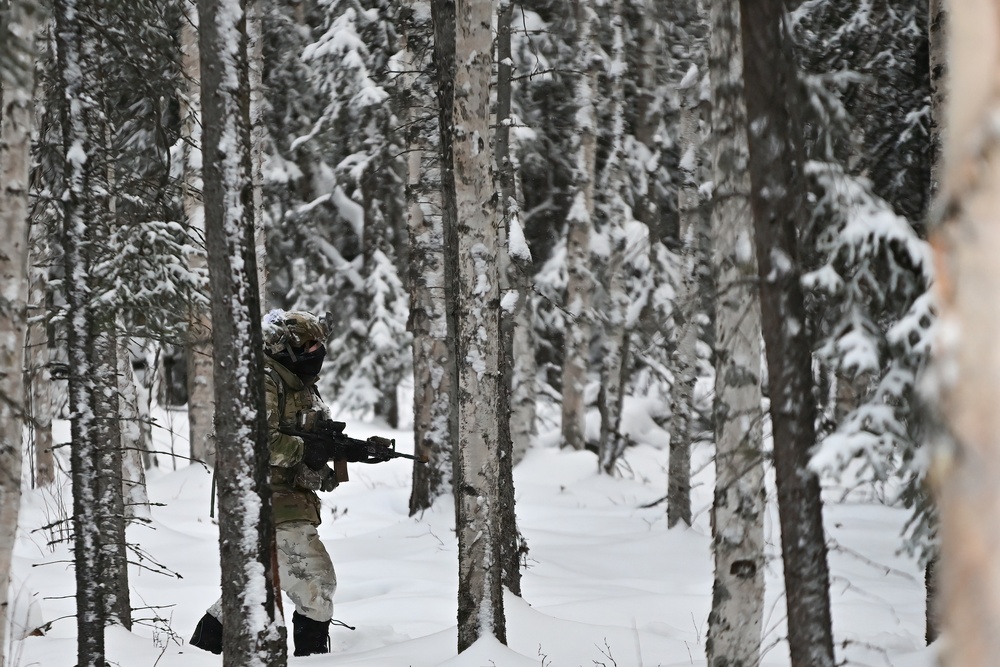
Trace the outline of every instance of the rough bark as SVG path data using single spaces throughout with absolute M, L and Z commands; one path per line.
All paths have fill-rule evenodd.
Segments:
M 627 238 L 624 224 L 632 216 L 624 198 L 625 183 L 623 162 L 625 151 L 625 100 L 624 83 L 625 65 L 622 0 L 616 0 L 610 6 L 610 21 L 612 28 L 612 44 L 609 74 L 611 81 L 608 103 L 611 107 L 612 128 L 610 136 L 611 148 L 600 178 L 599 188 L 606 198 L 603 204 L 603 232 L 610 241 L 610 255 L 601 258 L 602 278 L 606 293 L 602 331 L 601 388 L 598 400 L 601 419 L 600 439 L 598 448 L 599 470 L 612 475 L 619 458 L 625 449 L 626 441 L 620 430 L 624 395 L 624 376 L 627 366 L 629 333 L 626 320 L 629 303 L 626 281 L 625 251 Z
M 127 566 L 127 551 L 125 541 L 125 515 L 123 495 L 122 450 L 118 385 L 118 361 L 116 337 L 106 315 L 96 317 L 94 344 L 91 349 L 91 365 L 96 390 L 94 400 L 99 478 L 97 489 L 97 516 L 100 546 L 99 575 L 102 581 L 105 624 L 117 623 L 131 629 L 131 613 Z
M 200 90 L 201 86 L 200 55 L 198 44 L 198 14 L 193 0 L 183 3 L 184 13 L 180 31 L 181 63 L 184 76 L 185 87 L 178 96 L 181 110 L 181 130 L 184 141 L 182 192 L 182 202 L 191 240 L 187 260 L 189 271 L 202 274 L 208 270 L 204 249 L 204 207 L 202 199 L 202 146 Z M 203 301 L 193 303 L 188 315 L 186 348 L 189 434 L 191 458 L 215 467 L 214 441 L 211 435 L 214 428 L 214 353 L 211 343 L 210 293 L 206 287 Z
M 995 345 L 1000 328 L 1000 312 L 995 305 L 1000 286 L 1000 267 L 995 260 L 1000 243 L 1000 146 L 994 120 L 1000 105 L 1000 2 L 991 0 L 949 4 L 948 84 L 941 192 L 936 209 L 940 218 L 931 238 L 936 268 L 934 288 L 940 310 L 934 364 L 939 413 L 950 430 L 950 443 L 938 445 L 932 471 L 939 498 L 941 554 L 938 565 L 941 631 L 949 638 L 942 650 L 943 665 L 977 667 L 995 664 L 1000 653 L 1000 637 L 995 630 L 1000 619 L 1000 560 L 998 556 L 1000 507 L 1000 412 L 996 409 L 1000 379 L 1000 349 Z
M 95 110 L 87 93 L 95 88 L 91 65 L 94 61 L 93 44 L 79 15 L 91 9 L 87 4 L 71 0 L 57 0 L 54 5 L 56 46 L 62 98 L 60 112 L 64 156 L 61 241 L 66 282 L 65 296 L 68 320 L 67 347 L 72 446 L 70 456 L 73 498 L 74 557 L 76 574 L 77 632 L 77 666 L 82 667 L 105 667 L 103 587 L 100 578 L 95 576 L 101 561 L 97 511 L 99 478 L 97 436 L 93 398 L 91 350 L 95 341 L 90 326 L 93 317 L 90 301 L 91 278 L 88 221 L 96 217 L 96 207 L 91 200 L 96 161 L 90 160 L 95 144 L 90 125 Z
M 562 383 L 562 446 L 582 450 L 586 445 L 585 420 L 587 406 L 585 398 L 589 366 L 592 331 L 591 299 L 594 283 L 591 267 L 590 238 L 593 224 L 597 137 L 597 121 L 595 108 L 597 71 L 600 60 L 595 55 L 599 22 L 591 0 L 573 0 L 572 5 L 572 23 L 575 27 L 575 41 L 571 40 L 576 56 L 574 68 L 577 77 L 574 88 L 576 112 L 574 118 L 576 124 L 571 147 L 573 163 L 570 209 L 567 218 L 566 261 L 567 265 L 566 310 L 570 316 L 566 328 Z
M 713 2 L 711 6 L 710 74 L 712 83 L 713 182 L 712 233 L 717 291 L 715 338 L 716 363 L 714 417 L 716 481 L 712 515 L 713 549 L 715 564 L 712 607 L 706 643 L 708 667 L 755 667 L 759 664 L 764 600 L 764 529 L 765 495 L 762 452 L 762 418 L 760 314 L 756 284 L 757 271 L 749 197 L 750 187 L 747 164 L 746 112 L 742 95 L 742 55 L 738 0 Z
M 122 456 L 122 495 L 124 503 L 124 511 L 126 519 L 150 519 L 150 504 L 146 485 L 142 455 L 151 448 L 151 443 L 146 441 L 147 431 L 142 428 L 141 419 L 140 398 L 130 356 L 127 337 L 119 337 L 117 355 L 118 366 L 117 375 L 118 382 L 117 389 L 119 400 L 119 427 Z
M 800 278 L 796 227 L 808 218 L 802 179 L 804 164 L 800 130 L 796 124 L 795 107 L 797 96 L 796 75 L 783 25 L 784 6 L 781 0 L 740 0 L 744 60 L 744 89 L 746 97 L 751 199 L 755 230 L 763 334 L 766 350 L 772 430 L 787 609 L 790 654 L 792 667 L 833 667 L 834 661 L 829 594 L 829 576 L 819 480 L 808 467 L 810 450 L 815 444 L 814 426 L 816 407 L 812 389 L 811 357 Z
M 32 114 L 34 32 L 38 10 L 32 3 L 16 0 L 7 7 L 6 23 L 0 25 L 0 37 L 10 49 L 13 40 L 7 29 L 20 30 L 24 35 L 23 52 L 13 54 L 13 59 L 20 67 L 0 70 L 0 212 L 0 279 L 4 286 L 0 301 L 0 440 L 0 667 L 4 666 L 10 572 L 21 494 L 22 464 L 22 442 L 25 423 L 24 349 L 27 326 L 28 272 L 28 195 Z
M 28 413 L 27 418 L 34 459 L 34 484 L 38 487 L 48 486 L 54 480 L 55 464 L 53 449 L 52 423 L 54 410 L 53 388 L 50 367 L 55 351 L 54 342 L 49 337 L 47 317 L 51 310 L 51 298 L 48 283 L 48 235 L 41 224 L 31 226 L 30 237 L 31 258 L 29 271 L 30 291 L 28 307 L 28 332 L 25 347 L 25 382 L 27 386 Z
M 947 97 L 948 63 L 947 55 L 948 45 L 948 13 L 945 0 L 929 0 L 928 28 L 930 84 L 931 88 L 931 133 L 930 137 L 931 151 L 931 162 L 930 196 L 934 196 L 939 189 L 941 178 L 941 161 L 942 149 L 945 139 L 945 101 Z
M 263 349 L 255 251 L 250 129 L 250 92 L 245 24 L 245 4 L 240 0 L 199 0 L 199 13 L 203 124 L 203 170 L 206 238 L 212 301 L 213 344 L 218 349 L 238 350 L 238 354 L 215 358 L 216 427 L 218 447 L 218 485 L 223 617 L 242 621 L 223 625 L 224 665 L 228 667 L 286 663 L 285 632 L 276 619 L 271 550 L 274 534 L 270 491 L 263 376 Z
M 526 282 L 523 271 L 515 261 L 527 263 L 527 258 L 515 258 L 511 252 L 510 241 L 512 230 L 520 225 L 517 219 L 518 206 L 515 196 L 514 167 L 510 150 L 510 131 L 512 87 L 512 66 L 510 28 L 513 7 L 509 0 L 502 0 L 497 6 L 497 70 L 496 113 L 494 149 L 496 192 L 499 203 L 497 209 L 498 253 L 497 258 L 501 298 L 507 303 L 516 297 L 515 304 L 499 309 L 498 371 L 500 375 L 497 396 L 499 477 L 498 486 L 499 538 L 501 542 L 502 584 L 515 595 L 521 596 L 521 547 L 523 539 L 518 530 L 515 512 L 515 489 L 513 480 L 514 452 L 511 403 L 515 378 L 513 344 L 515 321 L 526 300 Z
M 445 253 L 446 291 L 455 308 L 448 313 L 454 323 L 458 380 L 455 410 L 458 416 L 457 523 L 459 562 L 458 623 L 458 651 L 463 651 L 487 633 L 506 643 L 502 580 L 503 575 L 499 483 L 500 420 L 509 418 L 498 411 L 503 380 L 498 342 L 500 335 L 500 284 L 495 194 L 492 176 L 493 153 L 490 138 L 490 100 L 493 57 L 491 26 L 495 10 L 491 0 L 459 0 L 454 7 L 454 70 L 451 126 L 442 126 L 442 134 L 451 134 L 451 161 L 455 198 L 454 217 L 447 215 Z
M 667 499 L 667 523 L 670 528 L 682 521 L 690 527 L 692 521 L 690 492 L 691 486 L 691 451 L 694 434 L 694 388 L 696 377 L 698 326 L 696 320 L 699 304 L 698 288 L 700 263 L 700 243 L 701 237 L 697 170 L 699 148 L 698 129 L 699 117 L 697 88 L 685 90 L 685 99 L 681 114 L 681 170 L 683 181 L 678 193 L 684 276 L 682 284 L 678 290 L 676 317 L 679 328 L 675 348 L 671 357 L 674 384 L 671 390 L 671 409 Z
M 402 31 L 405 42 L 404 61 L 410 74 L 405 78 L 402 93 L 408 121 L 406 136 L 407 152 L 407 223 L 410 241 L 409 264 L 410 312 L 408 326 L 413 338 L 414 397 L 413 401 L 415 452 L 427 458 L 427 465 L 414 465 L 409 509 L 411 515 L 430 507 L 437 498 L 453 492 L 453 442 L 450 415 L 453 387 L 452 351 L 448 344 L 443 285 L 443 245 L 441 175 L 437 118 L 430 113 L 437 110 L 438 102 L 433 98 L 436 70 L 433 60 L 433 27 L 429 19 L 429 4 L 424 0 L 414 0 L 408 6 Z

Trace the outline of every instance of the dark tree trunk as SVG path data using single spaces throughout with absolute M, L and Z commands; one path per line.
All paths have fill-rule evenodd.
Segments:
M 438 108 L 441 208 L 444 248 L 458 248 L 458 238 L 453 146 L 455 63 L 455 0 L 431 0 L 432 19 L 434 28 L 434 58 L 437 75 L 437 98 Z M 455 409 L 458 387 L 458 364 L 453 358 L 447 367 L 448 381 L 453 390 L 451 407 L 448 411 L 448 431 L 451 435 L 453 479 L 459 479 L 458 460 L 458 415 Z M 457 302 L 453 291 L 445 290 L 446 330 L 446 340 L 452 342 L 457 341 Z M 454 284 L 457 279 L 457 266 L 446 261 L 442 264 L 445 284 Z M 459 488 L 454 487 L 455 497 L 456 526 L 460 520 Z
M 93 73 L 89 66 L 88 37 L 80 14 L 88 9 L 71 0 L 58 0 L 54 5 L 57 57 L 63 95 L 60 112 L 64 158 L 63 175 L 65 180 L 62 201 L 63 224 L 61 234 L 65 275 L 74 279 L 67 280 L 65 294 L 68 315 L 67 342 L 71 436 L 70 458 L 73 493 L 74 559 L 76 563 L 77 641 L 77 667 L 105 667 L 103 586 L 100 578 L 93 575 L 101 557 L 98 527 L 99 469 L 90 351 L 94 343 L 91 327 L 89 233 L 87 223 L 95 212 L 90 199 L 95 162 L 87 159 L 93 153 L 95 142 L 91 136 L 92 108 L 86 95 L 93 83 Z
M 216 349 L 236 351 L 214 357 L 217 447 L 217 460 L 223 617 L 234 620 L 223 625 L 224 667 L 258 664 L 284 665 L 287 659 L 284 628 L 276 623 L 272 554 L 274 531 L 270 491 L 263 375 L 263 346 L 254 235 L 254 213 L 250 151 L 249 80 L 244 2 L 240 0 L 199 0 L 203 125 L 203 169 L 206 241 L 212 299 L 213 344 Z
M 829 595 L 829 577 L 819 480 L 808 468 L 810 450 L 815 443 L 814 423 L 816 408 L 812 390 L 811 357 L 798 260 L 796 226 L 807 218 L 803 179 L 804 160 L 800 133 L 795 116 L 797 93 L 796 74 L 783 27 L 784 9 L 781 0 L 740 0 L 741 10 L 752 210 L 754 217 L 760 286 L 762 327 L 765 341 L 786 596 L 790 652 L 792 667 L 833 667 L 834 661 Z

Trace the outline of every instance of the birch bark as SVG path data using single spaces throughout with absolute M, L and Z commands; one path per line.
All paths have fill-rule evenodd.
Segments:
M 591 266 L 590 240 L 594 214 L 594 193 L 597 139 L 597 121 L 595 108 L 597 71 L 600 60 L 596 55 L 596 41 L 600 22 L 591 0 L 573 0 L 572 16 L 575 21 L 575 40 L 570 40 L 577 54 L 574 65 L 577 76 L 575 87 L 576 125 L 572 140 L 573 166 L 570 209 L 567 218 L 566 260 L 567 266 L 566 309 L 570 316 L 567 324 L 562 379 L 562 446 L 580 450 L 586 447 L 585 419 L 586 413 L 586 391 L 592 333 L 591 299 L 594 283 Z
M 691 450 L 693 437 L 694 405 L 694 388 L 696 377 L 698 326 L 696 322 L 699 299 L 698 292 L 701 238 L 697 171 L 699 162 L 698 112 L 698 79 L 683 93 L 685 97 L 681 113 L 681 144 L 682 156 L 680 166 L 683 182 L 678 193 L 678 203 L 683 263 L 683 281 L 678 293 L 676 309 L 679 331 L 674 352 L 671 359 L 674 382 L 671 392 L 672 400 L 667 498 L 667 523 L 670 528 L 682 521 L 691 526 Z
M 499 493 L 499 421 L 510 417 L 499 413 L 498 397 L 503 381 L 498 342 L 500 335 L 500 284 L 495 194 L 491 170 L 494 161 L 490 133 L 490 99 L 493 62 L 492 25 L 496 7 L 490 0 L 457 0 L 454 9 L 454 80 L 451 127 L 442 127 L 442 134 L 450 132 L 456 215 L 445 219 L 454 226 L 446 231 L 446 289 L 452 291 L 456 336 L 458 375 L 456 410 L 458 416 L 457 525 L 459 558 L 458 649 L 464 651 L 483 635 L 490 634 L 505 644 L 506 634 L 503 601 Z
M 201 73 L 198 40 L 198 16 L 195 0 L 186 0 L 183 4 L 184 13 L 180 33 L 182 70 L 184 74 L 185 88 L 178 94 L 181 110 L 181 131 L 184 142 L 183 159 L 182 202 L 191 237 L 190 250 L 187 254 L 188 270 L 201 274 L 207 273 L 207 263 L 204 250 L 205 214 L 202 198 L 202 162 Z M 212 435 L 214 428 L 214 353 L 211 343 L 211 292 L 206 285 L 203 301 L 194 303 L 188 315 L 187 330 L 187 374 L 189 435 L 192 459 L 205 462 L 209 467 L 214 467 L 216 454 Z
M 0 301 L 0 437 L 0 667 L 4 665 L 10 571 L 21 496 L 22 466 L 22 444 L 25 422 L 25 392 L 23 372 L 28 290 L 28 196 L 34 72 L 34 34 L 38 10 L 32 3 L 16 0 L 8 5 L 6 23 L 0 26 L 0 36 L 7 48 L 20 47 L 19 52 L 10 55 L 18 67 L 0 70 L 0 216 L 0 279 L 4 286 Z M 22 39 L 16 41 L 11 37 L 19 33 Z
M 949 638 L 941 653 L 946 666 L 981 667 L 995 663 L 1000 650 L 1000 638 L 994 630 L 1000 619 L 1000 533 L 996 530 L 1000 512 L 1000 415 L 996 409 L 1000 379 L 1000 350 L 995 343 L 1000 327 L 1000 311 L 996 307 L 1000 276 L 995 254 L 1000 245 L 1000 146 L 994 120 L 1000 108 L 1000 1 L 977 0 L 948 5 L 948 92 L 945 110 L 946 137 L 943 146 L 942 186 L 936 208 L 939 218 L 931 239 L 936 268 L 934 288 L 940 310 L 934 364 L 939 411 L 950 428 L 951 446 L 937 446 L 932 473 L 937 484 L 940 515 L 941 554 L 938 571 L 942 631 Z
M 436 498 L 453 492 L 454 438 L 450 416 L 454 389 L 453 351 L 448 344 L 448 326 L 445 313 L 441 176 L 440 130 L 434 117 L 428 117 L 428 110 L 437 110 L 439 103 L 432 95 L 437 72 L 432 56 L 433 38 L 429 3 L 423 0 L 412 0 L 402 32 L 405 40 L 404 65 L 410 73 L 403 84 L 404 105 L 407 110 L 407 223 L 410 241 L 409 262 L 410 312 L 408 326 L 413 335 L 414 399 L 414 432 L 416 453 L 427 458 L 427 465 L 414 465 L 409 508 L 411 515 L 430 507 Z
M 710 72 L 712 83 L 713 190 L 712 233 L 717 289 L 715 339 L 716 363 L 714 417 L 716 477 L 712 519 L 715 572 L 706 648 L 709 667 L 755 667 L 760 662 L 764 596 L 764 525 L 765 495 L 762 452 L 762 418 L 760 310 L 756 287 L 757 269 L 753 245 L 753 223 L 750 211 L 746 111 L 742 95 L 742 56 L 738 0 L 711 3 Z

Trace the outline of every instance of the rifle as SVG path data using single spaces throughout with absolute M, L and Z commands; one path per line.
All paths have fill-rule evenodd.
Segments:
M 352 438 L 344 433 L 347 424 L 325 418 L 320 411 L 300 411 L 296 416 L 296 427 L 292 429 L 280 429 L 282 433 L 320 442 L 324 448 L 327 460 L 333 461 L 338 483 L 348 481 L 346 462 L 358 462 L 370 464 L 382 463 L 395 458 L 404 458 L 423 463 L 427 462 L 426 456 L 419 456 L 398 452 L 395 448 L 395 440 L 379 436 L 372 436 L 365 440 Z

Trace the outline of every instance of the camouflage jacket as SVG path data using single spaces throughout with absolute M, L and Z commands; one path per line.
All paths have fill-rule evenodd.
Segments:
M 282 433 L 281 428 L 291 429 L 295 427 L 296 416 L 299 411 L 317 410 L 328 414 L 328 409 L 315 389 L 315 380 L 306 383 L 289 370 L 269 357 L 265 357 L 265 383 L 267 426 L 270 457 L 270 480 L 275 524 L 291 521 L 308 521 L 316 525 L 320 524 L 320 501 L 316 492 L 295 484 L 296 468 L 302 462 L 304 441 L 299 437 Z

